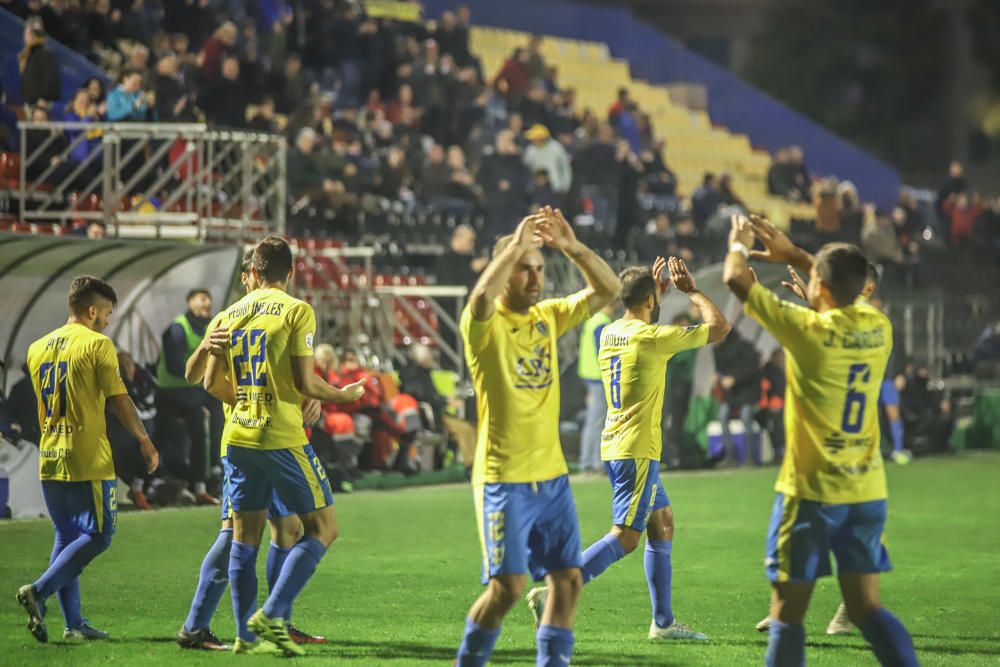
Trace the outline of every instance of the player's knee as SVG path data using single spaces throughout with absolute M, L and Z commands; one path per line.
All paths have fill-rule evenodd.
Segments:
M 492 578 L 489 585 L 493 597 L 496 604 L 505 609 L 510 609 L 517 603 L 523 593 L 525 586 L 525 581 L 523 577 L 505 578 Z
M 562 572 L 558 577 L 554 577 L 554 582 L 560 596 L 574 601 L 578 599 L 583 587 L 583 580 L 581 570 L 577 569 L 573 569 Z
M 626 555 L 630 554 L 637 549 L 642 535 L 636 531 L 628 530 L 622 530 L 617 533 L 616 537 L 623 550 Z

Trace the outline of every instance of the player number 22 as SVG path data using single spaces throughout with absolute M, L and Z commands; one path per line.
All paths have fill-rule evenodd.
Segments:
M 231 344 L 234 350 L 238 352 L 232 358 L 237 386 L 267 387 L 266 364 L 266 332 L 262 329 L 237 329 L 232 332 Z
M 847 433 L 859 433 L 863 423 L 867 397 L 855 384 L 860 379 L 860 383 L 867 384 L 870 380 L 870 366 L 866 364 L 854 364 L 849 368 L 848 385 L 842 420 L 842 432 Z
M 610 400 L 613 407 L 617 409 L 621 409 L 621 360 L 619 356 L 613 356 L 610 360 L 610 369 L 611 373 L 609 385 L 610 395 Z

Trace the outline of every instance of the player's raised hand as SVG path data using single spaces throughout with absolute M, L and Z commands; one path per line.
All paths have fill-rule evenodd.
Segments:
M 745 246 L 748 250 L 753 247 L 755 234 L 754 229 L 747 217 L 739 214 L 731 215 L 731 227 L 729 237 L 729 245 L 731 246 L 736 243 L 740 243 Z
M 367 380 L 365 378 L 345 386 L 341 388 L 343 402 L 352 402 L 361 398 L 365 392 L 364 386 Z
M 671 282 L 681 291 L 688 294 L 697 290 L 697 288 L 695 280 L 688 270 L 684 261 L 675 257 L 671 257 L 667 262 Z
M 321 402 L 315 399 L 305 399 L 302 405 L 303 423 L 307 425 L 312 425 L 318 422 L 322 414 L 322 406 Z
M 515 231 L 514 238 L 515 245 L 526 250 L 529 249 L 534 249 L 542 247 L 544 240 L 540 232 L 540 228 L 545 219 L 544 215 L 537 213 L 524 217 Z
M 752 258 L 774 263 L 789 263 L 796 251 L 796 247 L 785 233 L 778 229 L 770 222 L 761 216 L 751 215 L 750 222 L 753 232 L 766 248 L 762 251 L 758 250 L 751 250 L 750 254 Z
M 652 268 L 652 275 L 660 291 L 661 296 L 669 289 L 670 281 L 669 271 L 667 265 L 667 260 L 662 257 L 657 257 Z
M 147 473 L 152 473 L 158 468 L 159 462 L 158 452 L 151 440 L 148 437 L 139 441 L 140 452 L 146 464 Z
M 220 326 L 210 332 L 206 338 L 205 343 L 209 352 L 215 356 L 221 357 L 226 355 L 231 345 L 231 340 L 230 333 L 227 327 Z
M 549 206 L 545 206 L 540 211 L 544 216 L 544 222 L 540 229 L 541 234 L 546 246 L 560 250 L 566 250 L 575 244 L 577 240 L 573 229 L 562 213 L 560 209 L 554 209 Z
M 790 291 L 799 298 L 804 301 L 808 301 L 806 294 L 806 284 L 800 276 L 790 264 L 787 268 L 790 275 L 790 281 L 782 281 L 781 285 Z

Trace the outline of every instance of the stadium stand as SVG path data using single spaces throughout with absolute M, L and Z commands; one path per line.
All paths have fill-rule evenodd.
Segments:
M 454 333 L 465 289 L 442 285 L 438 277 L 455 229 L 472 229 L 478 240 L 472 257 L 485 255 L 495 238 L 536 204 L 560 205 L 572 219 L 580 237 L 616 266 L 674 253 L 696 268 L 719 261 L 729 214 L 761 212 L 810 249 L 835 239 L 860 243 L 882 268 L 886 308 L 906 329 L 905 353 L 940 376 L 972 369 L 969 346 L 999 314 L 983 287 L 1000 280 L 995 262 L 983 262 L 983 281 L 954 300 L 941 296 L 962 280 L 967 263 L 998 254 L 997 203 L 979 203 L 954 172 L 939 194 L 907 190 L 900 198 L 897 172 L 670 41 L 620 10 L 555 1 L 542 19 L 528 2 L 364 2 L 302 3 L 271 22 L 246 3 L 128 7 L 113 21 L 103 4 L 40 13 L 61 73 L 62 95 L 54 104 L 23 105 L 18 58 L 29 5 L 15 0 L 0 9 L 6 130 L 0 140 L 0 231 L 43 236 L 180 239 L 245 244 L 272 230 L 294 239 L 297 292 L 316 307 L 327 340 L 358 347 L 361 359 L 375 370 L 405 363 L 405 348 L 416 341 L 437 350 L 444 366 L 465 373 Z M 577 277 L 557 260 L 549 267 L 550 290 L 566 292 Z M 573 364 L 576 343 L 567 337 L 560 355 L 565 367 Z

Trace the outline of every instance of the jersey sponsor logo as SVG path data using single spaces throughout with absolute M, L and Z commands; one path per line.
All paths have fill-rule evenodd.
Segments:
M 517 358 L 515 371 L 517 378 L 514 388 L 523 389 L 538 389 L 548 387 L 552 382 L 552 374 L 550 365 L 551 355 L 548 349 L 538 345 L 534 350 L 535 357 L 524 356 Z

